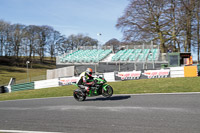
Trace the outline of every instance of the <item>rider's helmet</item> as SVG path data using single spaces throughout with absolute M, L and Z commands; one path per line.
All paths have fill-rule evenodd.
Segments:
M 86 70 L 86 74 L 90 76 L 92 76 L 92 69 L 91 68 L 87 68 Z

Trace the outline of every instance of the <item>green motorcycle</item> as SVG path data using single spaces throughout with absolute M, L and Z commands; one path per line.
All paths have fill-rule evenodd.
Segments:
M 102 95 L 107 98 L 112 96 L 113 92 L 113 88 L 109 85 L 104 83 L 108 82 L 102 77 L 98 76 L 93 79 L 94 81 L 94 86 L 90 87 L 90 88 L 89 92 L 87 92 L 85 91 L 85 87 L 82 85 L 73 84 L 78 87 L 80 88 L 75 90 L 74 90 L 73 94 L 74 98 L 78 101 L 85 101 L 86 97 L 89 96 L 89 97 L 94 96 Z

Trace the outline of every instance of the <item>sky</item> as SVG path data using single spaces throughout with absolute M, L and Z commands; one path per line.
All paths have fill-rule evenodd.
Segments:
M 115 38 L 121 41 L 123 35 L 121 31 L 115 27 L 117 20 L 123 13 L 125 9 L 129 2 L 128 0 L 0 0 L 0 19 L 1 19 L 12 24 L 16 24 L 17 23 L 27 25 L 39 25 L 37 26 L 45 25 L 52 26 L 55 30 L 59 31 L 63 35 L 68 36 L 72 34 L 76 35 L 80 33 L 91 37 L 98 40 L 102 43 L 104 43 L 113 38 Z M 101 32 L 101 36 L 96 35 Z

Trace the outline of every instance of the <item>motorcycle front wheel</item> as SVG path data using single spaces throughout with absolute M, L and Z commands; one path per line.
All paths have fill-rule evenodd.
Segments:
M 78 89 L 74 91 L 73 94 L 74 97 L 77 101 L 82 102 L 80 101 L 85 101 L 86 97 L 86 95 L 79 89 Z
M 107 87 L 106 85 L 106 90 L 102 89 L 102 94 L 104 97 L 108 97 L 107 98 L 112 96 L 113 94 L 113 89 L 109 84 Z

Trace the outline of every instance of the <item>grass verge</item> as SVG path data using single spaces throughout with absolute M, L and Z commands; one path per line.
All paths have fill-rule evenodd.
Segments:
M 192 78 L 173 78 L 153 79 L 149 79 L 133 80 L 117 82 L 107 83 L 112 86 L 114 90 L 114 94 L 129 94 L 150 93 L 165 93 L 186 92 L 200 92 L 200 77 L 196 77 Z M 77 88 L 76 87 L 71 85 L 70 86 L 66 86 L 49 88 L 36 90 L 21 91 L 17 92 L 8 93 L 0 94 L 0 101 L 7 100 L 23 99 L 38 98 L 55 97 L 68 96 L 72 96 L 73 90 Z
M 11 77 L 16 78 L 16 83 L 18 83 L 18 81 L 23 80 L 27 80 L 27 68 L 12 66 L 10 66 L 0 65 L 0 85 L 8 84 Z M 37 67 L 39 68 L 30 68 L 28 69 L 29 73 L 29 78 L 32 80 L 33 77 L 41 76 L 42 75 L 46 75 L 46 70 L 54 67 L 45 67 L 45 65 L 40 65 L 41 68 Z

